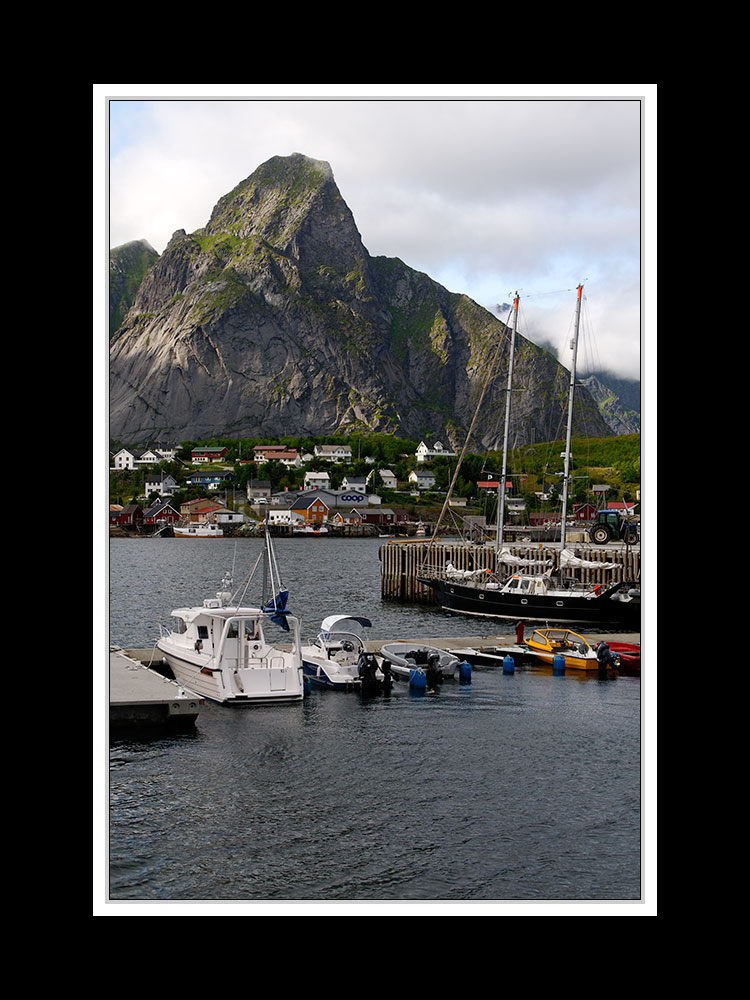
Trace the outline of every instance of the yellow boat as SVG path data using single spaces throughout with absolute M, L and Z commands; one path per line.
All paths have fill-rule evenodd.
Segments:
M 527 641 L 528 653 L 546 663 L 552 664 L 554 656 L 561 655 L 564 659 L 566 668 L 585 670 L 598 670 L 600 666 L 596 652 L 584 638 L 571 630 L 559 628 L 536 629 Z

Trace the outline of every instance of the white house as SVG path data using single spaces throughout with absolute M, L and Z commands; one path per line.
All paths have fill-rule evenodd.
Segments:
M 289 448 L 283 445 L 258 445 L 254 447 L 254 461 L 259 464 L 272 460 L 278 461 L 282 464 L 289 468 L 299 468 L 302 464 L 302 459 L 296 449 Z
M 157 443 L 152 446 L 154 451 L 161 456 L 161 460 L 166 460 L 173 461 L 175 458 L 178 450 L 176 446 L 166 443 Z
M 330 480 L 328 474 L 324 472 L 313 472 L 309 471 L 305 473 L 304 484 L 304 489 L 307 490 L 315 488 L 320 489 L 330 489 Z
M 158 472 L 152 474 L 145 479 L 145 493 L 147 497 L 153 492 L 157 493 L 161 496 L 171 496 L 178 491 L 178 485 L 175 479 L 170 475 L 163 472 Z
M 410 473 L 409 477 L 409 482 L 415 485 L 420 490 L 424 490 L 432 488 L 435 484 L 435 477 L 432 472 L 419 470 Z
M 262 498 L 270 501 L 271 493 L 271 482 L 268 480 L 248 480 L 246 491 L 248 500 L 252 501 Z
M 379 469 L 379 475 L 384 487 L 388 489 L 397 489 L 397 479 L 393 472 L 389 469 Z M 370 477 L 368 475 L 368 482 Z
M 354 490 L 365 491 L 367 486 L 367 479 L 364 477 L 346 476 L 342 482 L 342 488 L 345 490 Z
M 244 513 L 237 511 L 233 511 L 227 508 L 221 508 L 214 512 L 213 517 L 215 522 L 225 524 L 231 524 L 244 523 L 249 520 Z
M 352 458 L 351 447 L 346 445 L 316 445 L 314 449 L 315 457 L 328 461 L 339 462 L 351 462 Z
M 275 509 L 271 508 L 268 513 L 268 519 L 270 524 L 274 524 L 299 525 L 304 523 L 304 518 L 302 514 L 288 509 Z
M 164 460 L 162 455 L 151 449 L 146 449 L 136 460 L 136 465 L 150 465 L 157 464 Z
M 113 457 L 113 469 L 134 469 L 136 460 L 136 456 L 133 453 L 126 449 L 120 449 Z
M 422 440 L 416 450 L 416 460 L 421 463 L 435 458 L 444 457 L 455 457 L 455 452 L 445 449 L 441 442 L 436 441 L 431 449 Z

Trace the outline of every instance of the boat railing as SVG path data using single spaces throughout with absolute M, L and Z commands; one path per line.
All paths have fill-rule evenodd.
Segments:
M 352 632 L 338 631 L 334 632 L 324 631 L 318 632 L 318 638 L 323 644 L 328 645 L 337 644 L 343 646 L 343 640 L 354 640 L 354 646 L 352 650 L 345 651 L 355 651 L 353 649 L 364 648 L 364 641 L 359 634 Z

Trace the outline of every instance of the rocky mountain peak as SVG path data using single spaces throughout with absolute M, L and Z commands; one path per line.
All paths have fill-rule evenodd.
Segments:
M 111 345 L 110 435 L 126 442 L 165 437 L 180 440 L 222 436 L 337 434 L 355 431 L 390 432 L 413 439 L 432 437 L 458 445 L 464 440 L 488 366 L 501 352 L 498 376 L 507 364 L 507 331 L 500 321 L 465 296 L 454 294 L 395 258 L 370 257 L 327 163 L 297 153 L 269 159 L 218 201 L 205 227 L 190 235 L 179 229 L 140 285 L 137 296 Z M 567 393 L 567 374 L 547 352 L 520 338 L 515 357 L 519 381 L 530 389 L 513 402 L 516 442 L 555 438 L 560 405 Z M 502 438 L 503 392 L 499 387 L 489 392 L 476 430 L 477 444 L 494 448 Z M 584 389 L 578 403 L 585 432 L 596 437 L 610 433 Z

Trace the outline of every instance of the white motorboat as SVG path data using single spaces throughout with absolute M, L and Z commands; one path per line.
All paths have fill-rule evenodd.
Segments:
M 227 574 L 214 598 L 204 600 L 202 605 L 175 609 L 171 612 L 177 626 L 171 631 L 164 631 L 156 643 L 177 680 L 203 698 L 223 704 L 274 704 L 302 701 L 304 690 L 299 620 L 285 611 L 288 592 L 284 588 L 262 608 L 242 605 L 242 598 L 235 600 L 230 590 L 232 577 Z M 269 639 L 273 622 L 285 630 L 283 645 Z M 270 537 L 266 535 L 266 547 L 271 558 Z
M 389 669 L 394 675 L 408 680 L 414 671 L 424 673 L 429 683 L 439 683 L 442 679 L 455 677 L 459 669 L 461 662 L 458 657 L 449 652 L 429 645 L 404 641 L 398 641 L 382 645 L 380 650 L 384 669 Z
M 223 530 L 220 525 L 212 522 L 190 522 L 192 523 L 175 524 L 172 529 L 175 538 L 219 538 L 223 537 Z
M 362 629 L 371 627 L 371 621 L 364 617 L 341 615 L 332 615 L 323 620 L 320 631 L 312 644 L 302 646 L 303 672 L 312 685 L 343 691 L 363 690 L 383 686 L 384 676 L 375 659 L 367 652 L 361 633 Z

